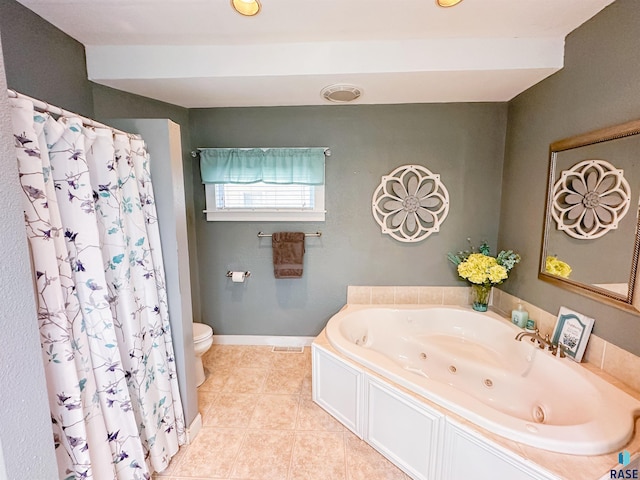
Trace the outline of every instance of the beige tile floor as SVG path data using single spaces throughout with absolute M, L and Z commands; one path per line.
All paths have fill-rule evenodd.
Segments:
M 203 359 L 208 378 L 198 390 L 200 412 L 203 418 L 203 428 L 192 444 L 182 447 L 165 472 L 153 476 L 160 480 L 187 480 L 224 479 L 269 480 L 403 480 L 410 479 L 373 449 L 341 425 L 311 400 L 311 355 L 308 347 L 301 353 L 273 353 L 271 347 L 214 345 Z

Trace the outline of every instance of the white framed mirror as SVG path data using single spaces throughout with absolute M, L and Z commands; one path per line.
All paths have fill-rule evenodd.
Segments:
M 640 281 L 637 277 L 638 258 L 640 249 L 639 207 L 640 193 L 640 119 L 620 125 L 605 128 L 557 141 L 550 145 L 548 186 L 539 275 L 540 279 L 622 309 L 640 314 Z

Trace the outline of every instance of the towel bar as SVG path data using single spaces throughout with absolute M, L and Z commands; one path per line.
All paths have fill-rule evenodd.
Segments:
M 319 231 L 312 233 L 305 233 L 305 237 L 321 237 L 322 235 L 323 234 Z M 268 237 L 272 237 L 272 234 L 266 234 L 261 231 L 259 231 L 257 235 L 258 238 Z

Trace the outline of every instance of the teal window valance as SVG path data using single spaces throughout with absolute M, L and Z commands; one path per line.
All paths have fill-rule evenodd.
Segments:
M 201 175 L 203 183 L 225 184 L 230 183 L 247 184 L 259 182 L 274 184 L 291 184 L 320 185 L 324 184 L 324 167 L 325 157 L 324 148 L 319 147 L 311 148 L 253 148 L 249 149 L 241 148 L 199 148 L 200 158 Z

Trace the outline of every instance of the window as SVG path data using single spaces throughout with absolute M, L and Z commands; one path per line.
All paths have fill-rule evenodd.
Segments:
M 205 184 L 207 221 L 324 221 L 324 149 L 299 148 L 297 149 L 200 149 L 202 178 Z

